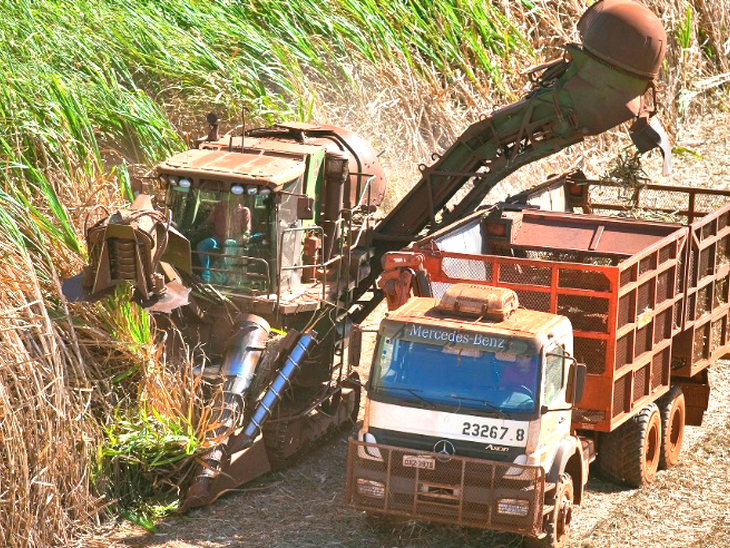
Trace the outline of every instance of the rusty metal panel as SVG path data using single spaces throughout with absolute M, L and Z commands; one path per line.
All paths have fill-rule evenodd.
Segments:
M 546 484 L 544 471 L 541 467 L 446 455 L 378 444 L 372 444 L 349 439 L 345 498 L 348 505 L 369 512 L 464 526 L 538 536 L 542 533 L 543 511 L 546 488 L 554 488 L 554 484 Z

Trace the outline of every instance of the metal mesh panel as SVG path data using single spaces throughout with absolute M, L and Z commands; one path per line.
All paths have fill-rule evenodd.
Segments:
M 696 293 L 688 294 L 686 301 L 687 305 L 686 312 L 686 321 L 693 321 L 695 318 L 695 313 Z
M 638 301 L 637 306 L 638 314 L 640 314 L 646 310 L 654 308 L 654 288 L 655 280 L 651 279 L 640 285 L 638 289 L 637 299 Z
M 635 291 L 631 291 L 623 296 L 619 299 L 618 316 L 618 326 L 622 327 L 634 321 L 635 307 Z
M 503 283 L 516 283 L 530 285 L 547 286 L 551 285 L 551 267 L 538 267 L 526 265 L 512 264 L 501 264 L 499 268 L 499 281 Z
M 728 224 L 730 216 L 730 212 L 727 212 L 717 217 L 718 227 L 718 231 L 722 230 L 724 227 L 728 226 Z
M 624 188 L 616 186 L 600 185 L 593 185 L 593 184 L 588 187 L 588 194 L 591 203 L 598 203 L 622 205 L 626 203 L 626 192 Z
M 650 209 L 672 209 L 677 210 L 688 209 L 689 205 L 689 198 L 687 194 L 683 192 L 676 192 L 664 190 L 642 189 L 640 196 L 639 207 Z
M 458 279 L 478 281 L 492 281 L 492 263 L 487 261 L 450 257 L 444 257 L 441 264 L 444 272 L 448 277 Z
M 730 263 L 730 236 L 726 236 L 726 237 L 719 239 L 717 243 L 717 255 L 716 259 L 718 268 Z M 724 214 L 721 218 L 725 218 Z
M 705 359 L 709 357 L 709 337 L 710 327 L 709 322 L 704 325 L 695 328 L 693 347 L 693 361 L 696 362 Z
M 541 467 L 529 466 L 433 453 L 377 444 L 369 444 L 350 439 L 348 451 L 348 474 L 346 486 L 346 502 L 358 509 L 380 513 L 472 527 L 535 535 L 542 531 L 542 513 L 545 494 L 545 472 Z
M 673 308 L 671 307 L 656 315 L 654 319 L 654 340 L 656 344 L 671 337 Z
M 673 309 L 673 328 L 680 328 L 682 324 L 682 303 L 683 302 L 679 301 L 674 304 Z
M 697 278 L 695 269 L 696 259 L 697 250 L 693 247 L 691 247 L 688 254 L 688 274 L 689 272 L 688 281 L 690 287 L 696 287 L 697 283 Z
M 659 263 L 660 265 L 670 259 L 674 258 L 676 255 L 676 242 L 673 242 L 663 247 L 659 251 Z
M 586 364 L 588 374 L 592 374 L 599 375 L 604 373 L 606 369 L 606 341 L 599 339 L 591 339 L 580 337 L 576 337 L 574 341 L 574 350 L 575 356 L 578 362 Z
M 586 252 L 579 252 L 564 250 L 528 250 L 524 250 L 525 258 L 536 260 L 546 260 L 558 262 L 563 262 L 581 264 L 589 264 L 599 266 L 608 266 L 615 265 L 618 261 L 618 259 L 605 256 L 599 256 Z
M 620 272 L 620 280 L 619 278 L 620 286 L 622 287 L 636 280 L 636 272 L 637 266 L 633 265 Z
M 439 282 L 433 281 L 435 282 L 431 282 L 431 286 L 434 298 L 440 299 L 445 293 L 449 287 L 453 284 L 443 282 Z
M 623 366 L 633 361 L 633 339 L 634 333 L 632 331 L 617 340 L 615 355 L 615 369 L 618 370 Z
M 608 331 L 608 299 L 574 295 L 558 295 L 557 309 L 557 313 L 567 316 L 570 319 L 574 329 L 578 331 L 599 332 L 604 333 Z
M 723 196 L 702 194 L 697 194 L 695 201 L 695 210 L 702 212 L 709 212 L 718 209 L 727 203 L 727 197 Z
M 629 410 L 631 383 L 631 375 L 629 374 L 616 380 L 614 384 L 614 393 L 612 414 L 614 417 L 624 412 Z
M 703 287 L 697 291 L 697 318 L 701 317 L 705 314 L 709 313 L 711 309 L 711 304 L 710 300 L 712 284 L 710 284 Z
M 635 372 L 633 384 L 633 400 L 634 402 L 644 396 L 649 395 L 650 377 L 649 379 L 650 370 L 649 363 Z
M 674 285 L 673 281 L 675 272 L 674 267 L 672 267 L 659 274 L 657 277 L 657 285 L 656 304 L 658 305 L 674 296 Z
M 559 269 L 559 276 L 558 283 L 559 287 L 570 288 L 585 289 L 600 292 L 607 292 L 611 290 L 610 282 L 606 275 L 601 272 L 576 270 L 574 269 Z
M 728 303 L 728 276 L 720 279 L 715 282 L 714 300 L 714 304 L 713 309 L 718 306 Z
M 639 265 L 639 274 L 640 276 L 650 271 L 655 269 L 657 265 L 657 254 L 652 254 L 640 260 Z
M 708 248 L 701 250 L 700 254 L 699 269 L 699 274 L 700 278 L 712 274 L 713 272 L 714 263 L 713 246 L 708 247 Z
M 525 308 L 532 310 L 547 312 L 550 312 L 550 293 L 532 291 L 519 289 L 514 289 L 514 290 L 518 297 L 519 304 Z
M 651 351 L 652 345 L 652 340 L 653 322 L 650 322 L 649 324 L 636 331 L 635 348 L 635 356 L 638 356 L 645 352 Z
M 669 374 L 670 348 L 665 348 L 663 351 L 655 355 L 652 360 L 652 369 L 651 386 L 652 390 L 661 385 L 666 385 L 668 382 Z
M 712 321 L 711 333 L 712 337 L 711 344 L 711 353 L 714 353 L 719 347 L 723 346 L 725 342 L 726 324 L 726 317 L 723 317 L 713 322 Z
M 676 279 L 676 284 L 675 288 L 677 294 L 684 291 L 685 272 L 684 265 L 684 253 L 680 253 L 677 259 L 676 270 L 677 274 Z
M 709 222 L 704 225 L 700 228 L 701 236 L 700 240 L 704 240 L 714 235 L 715 233 L 714 226 L 714 222 Z

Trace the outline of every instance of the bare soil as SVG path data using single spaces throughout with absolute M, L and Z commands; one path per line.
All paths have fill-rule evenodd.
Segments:
M 411 522 L 394 527 L 379 527 L 370 523 L 362 514 L 344 506 L 343 494 L 347 432 L 303 457 L 297 465 L 281 473 L 271 473 L 222 498 L 212 506 L 171 518 L 159 524 L 157 533 L 146 533 L 127 524 L 83 542 L 84 546 L 179 548 L 200 547 L 212 548 L 227 547 L 273 548 L 282 547 L 520 547 L 523 540 L 518 536 Z M 574 515 L 571 548 L 626 547 L 727 547 L 730 536 L 730 500 L 727 495 L 730 484 L 730 362 L 721 361 L 711 369 L 713 390 L 710 407 L 702 427 L 689 427 L 681 459 L 677 467 L 659 473 L 652 486 L 641 489 L 628 489 L 602 481 L 596 473 L 590 479 L 584 504 Z M 677 135 L 676 144 L 694 152 L 674 157 L 675 171 L 669 178 L 657 177 L 660 162 L 655 157 L 645 166 L 654 180 L 669 183 L 701 186 L 730 187 L 730 160 L 726 145 L 730 136 L 730 114 L 716 113 L 704 123 L 691 126 Z M 384 312 L 381 306 L 369 320 L 375 324 Z M 364 363 L 360 375 L 367 376 L 368 364 Z

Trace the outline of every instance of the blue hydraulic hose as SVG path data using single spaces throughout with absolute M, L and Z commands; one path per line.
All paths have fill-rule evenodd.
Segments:
M 251 439 L 255 438 L 258 434 L 264 421 L 269 417 L 273 409 L 281 397 L 281 395 L 290 383 L 292 379 L 301 366 L 308 353 L 315 344 L 315 340 L 311 335 L 303 334 L 299 339 L 295 347 L 286 359 L 286 363 L 277 373 L 276 377 L 269 387 L 256 408 L 250 421 L 244 430 L 244 435 Z

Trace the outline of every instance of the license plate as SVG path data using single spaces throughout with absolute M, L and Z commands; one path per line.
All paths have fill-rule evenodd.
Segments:
M 435 458 L 428 456 L 404 455 L 402 465 L 406 467 L 416 468 L 430 470 L 435 470 Z

